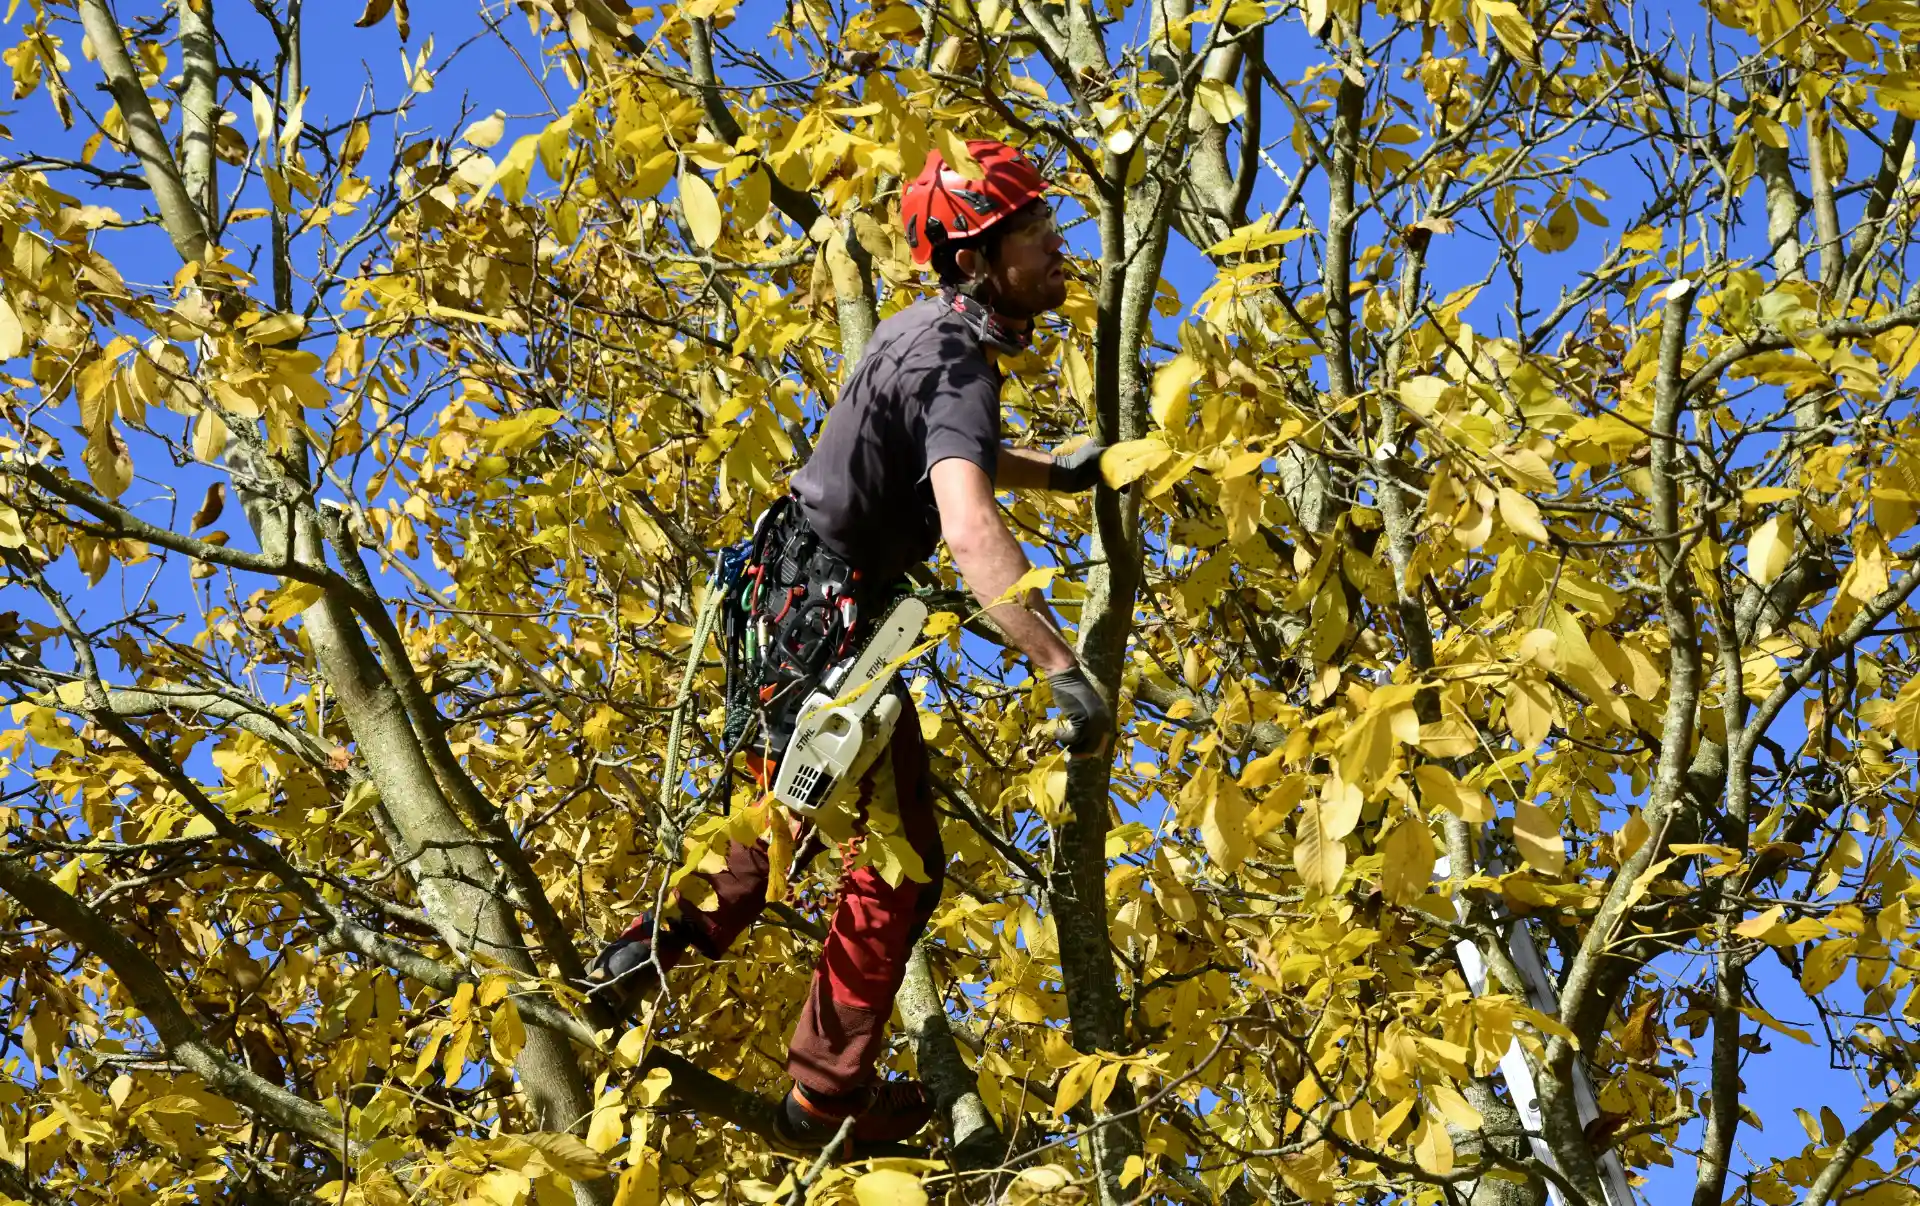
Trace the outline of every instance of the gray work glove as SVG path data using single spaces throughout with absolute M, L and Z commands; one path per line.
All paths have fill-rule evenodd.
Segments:
M 1048 489 L 1058 492 L 1077 493 L 1090 490 L 1100 483 L 1100 459 L 1108 446 L 1091 441 L 1067 455 L 1055 455 L 1049 468 Z
M 1079 666 L 1075 665 L 1065 670 L 1050 674 L 1047 679 L 1061 716 L 1055 739 L 1075 758 L 1102 754 L 1113 725 L 1112 715 L 1105 701 Z

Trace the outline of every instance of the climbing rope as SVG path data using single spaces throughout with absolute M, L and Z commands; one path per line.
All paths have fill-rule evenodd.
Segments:
M 679 790 L 680 770 L 680 750 L 686 717 L 692 701 L 692 684 L 726 591 L 722 588 L 720 563 L 718 559 L 707 581 L 704 600 L 698 615 L 678 694 L 673 705 L 664 772 L 660 787 L 660 808 L 663 816 L 672 816 L 671 802 Z

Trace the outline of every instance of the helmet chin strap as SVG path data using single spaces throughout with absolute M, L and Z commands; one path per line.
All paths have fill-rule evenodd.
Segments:
M 967 320 L 983 344 L 1008 354 L 1018 354 L 1027 350 L 1031 343 L 1033 325 L 1030 319 L 1010 317 L 1001 313 L 991 297 L 991 291 L 985 278 L 976 277 L 962 286 L 942 286 L 942 296 L 953 310 Z

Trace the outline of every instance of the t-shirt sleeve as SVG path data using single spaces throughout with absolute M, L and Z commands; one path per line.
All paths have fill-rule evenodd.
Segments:
M 925 472 L 944 459 L 959 458 L 979 466 L 991 479 L 996 473 L 1000 439 L 999 384 L 985 364 L 960 363 L 939 367 L 928 374 L 920 389 L 925 421 Z

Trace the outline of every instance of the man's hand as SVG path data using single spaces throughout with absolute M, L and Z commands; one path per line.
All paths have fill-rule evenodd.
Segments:
M 1067 455 L 1055 455 L 1048 470 L 1047 489 L 1057 492 L 1078 493 L 1093 489 L 1101 481 L 1100 460 L 1108 446 L 1090 441 Z
M 1076 758 L 1096 756 L 1104 752 L 1114 720 L 1105 701 L 1077 664 L 1049 675 L 1047 680 L 1063 718 L 1057 740 Z

